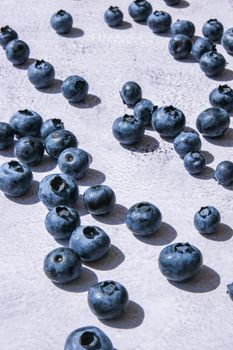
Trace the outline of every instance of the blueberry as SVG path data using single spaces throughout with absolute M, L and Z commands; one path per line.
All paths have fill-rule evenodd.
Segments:
M 169 245 L 162 250 L 159 256 L 159 268 L 161 272 L 168 280 L 176 282 L 183 282 L 188 280 L 196 275 L 200 270 L 202 266 L 203 262 L 203 258 L 201 253 L 199 249 L 194 246 L 187 243 L 175 243 L 170 245 Z
M 200 37 L 199 36 L 192 46 L 192 55 L 195 59 L 196 61 L 200 61 L 201 56 L 205 53 L 210 51 L 214 51 L 216 50 L 216 46 L 207 38 Z
M 63 206 L 74 207 L 76 203 L 78 196 L 79 191 L 73 178 L 67 175 L 59 174 L 51 174 L 44 177 L 40 183 L 38 193 L 39 198 L 48 209 L 54 208 L 58 206 Z
M 53 250 L 45 257 L 44 262 L 44 271 L 46 275 L 49 279 L 55 283 L 64 284 L 68 283 L 78 278 L 81 274 L 82 264 L 80 259 L 78 255 L 72 249 L 64 247 L 60 247 Z
M 190 21 L 184 20 L 179 20 L 179 19 L 174 23 L 172 24 L 171 28 L 171 32 L 172 36 L 179 34 L 182 34 L 187 36 L 191 38 L 192 38 L 195 32 L 195 28 L 194 24 Z
M 71 15 L 67 12 L 63 10 L 60 10 L 52 16 L 50 20 L 50 24 L 53 29 L 59 34 L 66 34 L 70 32 L 73 25 L 73 19 Z
M 233 109 L 233 90 L 227 85 L 219 85 L 218 87 L 213 90 L 212 91 L 209 96 L 209 100 L 212 106 L 217 107 L 223 108 L 229 112 Z
M 85 208 L 93 215 L 103 215 L 108 213 L 112 210 L 115 205 L 116 199 L 115 194 L 111 188 L 105 185 L 97 185 L 89 188 L 84 192 L 83 196 L 83 200 Z
M 116 27 L 122 24 L 123 18 L 123 14 L 119 7 L 115 6 L 110 6 L 108 10 L 105 11 L 104 15 L 104 19 L 107 24 L 111 27 Z
M 224 28 L 223 27 L 222 23 L 221 23 L 216 19 L 210 19 L 203 25 L 202 30 L 203 35 L 213 42 L 216 41 L 220 41 L 222 37 Z
M 172 37 L 169 41 L 169 46 L 168 46 L 170 54 L 176 59 L 183 59 L 188 57 L 191 51 L 192 47 L 192 43 L 191 39 L 187 36 L 183 34 L 177 34 L 173 36 Z
M 145 126 L 150 126 L 151 124 L 152 113 L 157 109 L 157 106 L 154 106 L 152 102 L 151 101 L 146 99 L 143 99 L 137 103 L 134 107 L 134 115 L 135 119 Z
M 142 92 L 141 88 L 137 83 L 133 81 L 129 81 L 124 84 L 120 92 L 120 95 L 124 104 L 128 105 L 130 107 L 134 107 L 142 98 Z
M 79 215 L 75 209 L 67 207 L 61 206 L 53 208 L 49 211 L 45 219 L 45 225 L 47 230 L 55 239 L 62 240 L 68 240 L 70 237 L 72 233 L 80 224 L 80 219 Z
M 14 131 L 12 127 L 7 123 L 3 122 L 0 122 L 0 150 L 6 149 L 7 147 L 11 146 L 14 140 Z
M 133 19 L 134 21 L 138 22 L 142 22 L 146 21 L 148 17 L 152 12 L 152 7 L 150 3 L 148 1 L 144 0 L 135 0 L 129 5 L 128 10 L 129 14 Z
M 221 219 L 219 211 L 215 208 L 211 206 L 206 206 L 208 207 L 203 207 L 195 214 L 194 219 L 194 223 L 195 227 L 200 233 L 205 234 L 212 234 L 216 232 L 219 227 L 220 221 Z
M 226 62 L 226 61 L 223 55 L 215 51 L 210 51 L 205 53 L 201 56 L 200 61 L 199 60 L 201 70 L 207 75 L 205 76 L 210 76 L 210 77 L 219 75 L 220 74 L 225 70 Z
M 186 120 L 184 115 L 182 111 L 172 106 L 163 106 L 154 111 L 153 115 L 152 116 L 152 125 L 153 129 L 157 131 L 161 136 L 166 137 L 175 137 L 181 132 L 184 130 Z
M 40 129 L 43 121 L 41 116 L 38 113 L 31 110 L 26 109 L 24 110 L 20 110 L 18 111 L 10 118 L 10 122 L 9 122 L 15 133 L 18 137 L 29 136 L 39 136 L 40 134 Z
M 231 28 L 229 28 L 223 35 L 222 40 L 222 44 L 225 49 L 229 54 L 233 55 L 233 27 Z
M 18 39 L 18 35 L 16 31 L 11 28 L 8 25 L 4 27 L 1 27 L 0 32 L 0 44 L 4 50 L 8 43 L 14 40 Z
M 148 17 L 147 24 L 151 30 L 155 33 L 165 33 L 169 31 L 172 21 L 172 19 L 169 13 L 162 11 L 155 11 Z
M 187 171 L 191 174 L 193 175 L 200 174 L 204 169 L 206 165 L 206 160 L 204 156 L 201 152 L 195 151 L 193 152 L 187 153 L 184 158 L 184 166 Z
M 107 320 L 116 318 L 122 315 L 126 308 L 129 300 L 128 293 L 125 287 L 118 282 L 107 280 L 108 281 L 103 281 L 96 284 L 89 289 L 88 294 L 88 304 L 92 312 L 100 319 Z
M 221 136 L 225 133 L 228 128 L 230 123 L 230 119 L 229 115 L 227 111 L 221 108 L 215 107 L 210 107 L 199 114 L 196 121 L 196 126 L 199 132 L 205 136 L 210 137 L 217 137 Z
M 47 88 L 53 84 L 55 76 L 55 71 L 53 66 L 49 63 L 43 60 L 37 60 L 29 66 L 28 71 L 28 76 L 29 80 L 35 87 L 39 89 L 42 88 Z
M 233 283 L 229 284 L 227 286 L 227 294 L 229 294 L 230 299 L 233 300 Z
M 216 169 L 215 172 L 215 178 L 218 182 L 220 184 L 224 186 L 228 186 L 232 184 L 233 182 L 233 163 L 230 161 L 223 161 L 218 164 Z
M 141 202 L 132 206 L 128 211 L 126 215 L 126 224 L 130 231 L 131 230 L 135 235 L 142 236 L 148 236 L 153 234 L 157 230 L 158 230 L 161 224 L 162 216 L 160 210 L 154 205 L 150 203 L 146 202 Z
M 89 262 L 98 260 L 102 258 L 108 251 L 110 247 L 111 243 L 109 236 L 100 228 L 96 226 L 78 226 L 74 231 L 70 239 L 69 246 L 71 248 L 80 256 L 81 260 Z
M 20 65 L 24 63 L 28 60 L 30 54 L 30 50 L 28 45 L 23 41 L 18 39 L 17 39 L 9 42 L 5 48 L 6 52 L 7 59 L 12 63 L 15 65 Z
M 44 147 L 42 142 L 38 138 L 30 136 L 26 136 L 19 139 L 16 143 L 14 149 L 14 154 L 17 159 L 21 162 L 27 164 L 28 166 L 32 166 L 36 165 L 41 162 L 42 159 L 44 154 Z
M 87 152 L 81 149 L 76 148 L 72 147 L 74 148 L 68 148 L 63 151 L 60 155 L 58 161 L 58 165 L 61 171 L 62 172 L 73 177 L 77 180 L 81 179 L 85 176 L 88 169 L 89 169 L 90 161 L 89 156 Z
M 199 151 L 201 148 L 201 141 L 199 135 L 196 131 L 182 131 L 174 140 L 174 148 L 181 158 L 184 158 L 185 155 L 190 152 L 195 151 Z
M 71 132 L 67 130 L 63 129 L 58 129 L 47 136 L 45 140 L 45 148 L 47 152 L 52 158 L 57 159 L 58 159 L 61 153 L 66 149 L 72 147 L 77 147 L 77 140 L 75 135 Z
M 178 5 L 181 1 L 182 0 L 164 0 L 167 5 L 172 6 Z
M 22 195 L 27 192 L 27 191 L 31 185 L 33 177 L 31 170 L 29 169 L 27 165 L 19 163 L 18 161 L 12 160 L 1 165 L 0 168 L 0 190 L 4 192 L 6 194 L 13 197 L 17 197 Z
M 143 136 L 144 136 L 145 128 L 141 122 L 137 120 L 134 116 L 125 114 L 123 117 L 120 117 L 115 120 L 112 127 L 112 132 L 114 137 L 122 144 L 127 145 L 131 145 L 136 143 L 142 140 Z
M 81 102 L 86 98 L 88 94 L 89 86 L 85 79 L 81 77 L 76 75 L 71 75 L 73 76 L 70 76 L 64 80 L 61 87 L 61 91 L 63 95 L 69 102 L 73 103 L 77 103 Z
M 71 333 L 68 337 L 66 341 L 64 350 L 113 350 L 113 346 L 111 341 L 104 332 L 99 329 L 99 328 L 91 326 L 86 326 L 88 327 L 83 327 L 76 330 Z
M 54 119 L 49 119 L 44 122 L 43 123 L 40 130 L 40 134 L 43 139 L 44 139 L 50 134 L 55 131 L 62 129 L 64 129 L 64 123 L 60 120 L 62 119 L 52 118 Z

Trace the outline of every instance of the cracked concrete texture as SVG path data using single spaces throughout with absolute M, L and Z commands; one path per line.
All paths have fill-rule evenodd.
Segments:
M 201 71 L 197 63 L 174 61 L 167 49 L 169 37 L 155 36 L 146 26 L 134 23 L 127 14 L 128 0 L 116 1 L 125 14 L 125 21 L 130 22 L 133 27 L 123 30 L 109 29 L 103 21 L 103 13 L 108 6 L 114 4 L 108 0 L 100 0 L 94 3 L 90 0 L 50 0 L 32 1 L 1 0 L 0 23 L 12 26 L 29 45 L 31 50 L 31 58 L 46 59 L 54 65 L 57 79 L 63 79 L 72 74 L 79 74 L 86 78 L 90 85 L 90 97 L 88 103 L 77 108 L 68 104 L 59 92 L 59 83 L 48 93 L 35 90 L 27 79 L 26 69 L 14 68 L 5 58 L 4 51 L 0 50 L 1 94 L 1 120 L 6 122 L 17 109 L 32 108 L 45 118 L 58 117 L 63 119 L 66 127 L 77 135 L 81 147 L 93 156 L 92 169 L 87 178 L 80 182 L 80 193 L 92 184 L 104 182 L 112 187 L 116 193 L 118 206 L 112 214 L 98 221 L 85 213 L 79 200 L 78 206 L 83 224 L 97 224 L 108 232 L 115 247 L 106 259 L 85 268 L 81 282 L 62 288 L 55 287 L 44 275 L 42 269 L 44 256 L 58 245 L 45 230 L 44 219 L 47 211 L 36 197 L 38 182 L 47 174 L 58 170 L 55 164 L 47 159 L 33 169 L 35 181 L 29 193 L 21 198 L 9 199 L 0 193 L 1 225 L 0 243 L 2 248 L 0 277 L 1 281 L 0 301 L 1 305 L 0 350 L 62 350 L 67 335 L 76 328 L 88 325 L 95 325 L 107 332 L 117 350 L 168 350 L 172 349 L 209 350 L 229 349 L 233 346 L 232 335 L 232 303 L 226 294 L 226 284 L 232 281 L 232 252 L 233 246 L 232 229 L 232 192 L 218 185 L 211 177 L 213 170 L 221 160 L 232 159 L 233 134 L 231 128 L 223 139 L 211 143 L 202 138 L 203 148 L 211 162 L 202 177 L 192 177 L 187 174 L 180 159 L 175 153 L 171 144 L 161 139 L 156 132 L 148 130 L 146 138 L 140 148 L 127 150 L 119 145 L 111 136 L 111 126 L 114 119 L 126 111 L 117 92 L 126 80 L 135 80 L 141 85 L 144 97 L 151 99 L 156 105 L 173 104 L 184 111 L 188 126 L 195 127 L 195 119 L 200 112 L 209 106 L 208 93 L 220 83 L 231 83 L 233 79 L 233 59 L 218 45 L 219 51 L 225 55 L 228 63 L 226 73 L 215 79 L 209 79 Z M 161 276 L 157 266 L 157 259 L 162 247 L 173 241 L 188 241 L 199 247 L 203 253 L 205 266 L 198 278 L 184 285 L 174 286 Z M 86 301 L 88 287 L 98 279 L 115 279 L 125 285 L 132 301 L 124 319 L 104 325 L 91 314 Z M 166 6 L 162 0 L 151 0 L 153 7 L 167 11 L 172 15 L 174 21 L 179 18 L 192 20 L 196 25 L 196 35 L 201 35 L 202 24 L 210 18 L 218 18 L 226 29 L 232 26 L 232 0 L 190 0 L 178 9 Z M 126 208 L 141 200 L 151 201 L 161 209 L 164 223 L 158 233 L 148 240 L 137 240 L 122 223 Z M 193 215 L 202 205 L 214 205 L 221 211 L 223 225 L 220 233 L 212 239 L 205 238 L 197 233 L 193 225 Z M 52 14 L 62 8 L 73 14 L 75 31 L 69 38 L 59 36 L 49 27 L 49 20 Z M 0 163 L 13 157 L 11 149 L 0 153 Z

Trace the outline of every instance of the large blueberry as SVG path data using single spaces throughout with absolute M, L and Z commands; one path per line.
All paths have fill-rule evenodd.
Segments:
M 195 227 L 200 233 L 205 234 L 211 234 L 216 232 L 219 226 L 221 219 L 219 211 L 215 208 L 211 206 L 206 206 L 208 207 L 203 207 L 195 214 L 194 219 L 194 223 Z
M 41 116 L 36 112 L 31 110 L 26 109 L 24 110 L 20 110 L 18 111 L 11 117 L 9 122 L 15 133 L 18 137 L 29 136 L 39 136 L 40 134 L 40 129 L 43 121 Z
M 43 139 L 44 139 L 50 134 L 55 131 L 62 129 L 64 129 L 64 124 L 61 119 L 53 118 L 54 119 L 49 119 L 43 122 L 43 123 L 40 130 L 40 134 Z
M 104 15 L 104 19 L 107 24 L 111 27 L 116 27 L 122 24 L 123 18 L 123 14 L 119 7 L 115 6 L 110 6 L 108 10 L 105 11 Z
M 184 115 L 182 111 L 172 106 L 163 106 L 154 111 L 154 112 L 152 116 L 152 125 L 153 129 L 157 131 L 161 136 L 166 137 L 175 137 L 181 132 L 184 130 L 186 120 Z
M 0 122 L 0 150 L 2 150 L 12 145 L 14 138 L 14 131 L 10 124 L 4 122 Z
M 136 82 L 132 81 L 127 81 L 123 86 L 120 92 L 120 95 L 124 104 L 128 105 L 130 107 L 134 107 L 136 103 L 138 103 L 142 98 L 142 92 L 141 88 Z
M 201 152 L 195 151 L 193 152 L 187 153 L 184 158 L 184 166 L 187 171 L 192 175 L 199 174 L 203 171 L 206 165 L 206 160 L 204 156 Z
M 229 86 L 225 84 L 226 85 L 220 85 L 216 88 L 212 90 L 209 96 L 209 100 L 212 106 L 217 107 L 223 108 L 229 112 L 233 109 L 233 91 Z
M 224 186 L 228 186 L 232 184 L 233 182 L 233 163 L 230 161 L 221 161 L 217 166 L 215 172 L 215 178 L 218 182 L 219 183 Z
M 148 17 L 147 22 L 147 24 L 151 30 L 155 33 L 164 33 L 169 31 L 172 21 L 172 19 L 169 13 L 162 11 L 155 11 Z
M 123 117 L 120 117 L 115 120 L 112 127 L 112 132 L 114 136 L 121 144 L 130 145 L 131 145 L 140 141 L 141 141 L 144 135 L 145 129 L 144 125 L 138 120 L 134 117 L 135 116 L 125 114 Z
M 176 282 L 183 282 L 188 280 L 196 275 L 200 270 L 202 266 L 203 262 L 203 258 L 201 253 L 199 249 L 194 246 L 187 243 L 175 243 L 165 247 L 161 252 L 159 256 L 159 268 L 161 272 L 168 280 Z
M 52 85 L 53 82 L 55 77 L 55 72 L 54 68 L 50 63 L 43 60 L 37 60 L 29 66 L 28 71 L 28 77 L 31 83 L 37 88 L 47 88 Z
M 227 286 L 227 293 L 232 301 L 233 301 L 233 283 L 229 284 Z
M 223 55 L 219 53 L 216 51 L 210 51 L 205 53 L 201 56 L 200 61 L 199 60 L 201 70 L 207 75 L 205 76 L 210 76 L 210 77 L 219 75 L 220 74 L 224 71 L 226 65 L 226 61 Z
M 5 48 L 9 42 L 14 40 L 17 39 L 18 39 L 18 35 L 16 31 L 7 25 L 3 27 L 1 27 L 0 32 L 0 44 L 5 50 Z
M 85 207 L 88 211 L 90 213 L 93 215 L 103 215 L 108 213 L 114 208 L 116 200 L 115 194 L 111 188 L 105 185 L 97 185 L 89 188 L 84 192 L 83 197 L 83 202 Z
M 15 197 L 23 195 L 28 190 L 31 185 L 33 177 L 31 170 L 29 169 L 27 165 L 19 163 L 18 161 L 12 160 L 1 165 L 0 168 L 0 190 L 7 194 L 7 195 Z
M 71 248 L 80 256 L 81 260 L 86 261 L 94 261 L 98 260 L 104 256 L 108 251 L 111 245 L 110 237 L 100 228 L 96 226 L 78 226 L 74 231 L 70 239 L 69 246 Z
M 81 77 L 76 75 L 71 75 L 73 76 L 70 76 L 64 80 L 61 87 L 61 91 L 63 95 L 69 102 L 74 103 L 78 103 L 83 101 L 87 96 L 89 88 L 89 86 L 87 82 L 84 78 Z
M 175 150 L 179 155 L 182 159 L 187 153 L 194 151 L 199 151 L 201 148 L 201 141 L 199 135 L 196 131 L 182 131 L 174 140 L 174 148 Z
M 53 14 L 53 15 L 50 20 L 51 27 L 59 34 L 66 34 L 70 32 L 73 25 L 73 19 L 71 15 L 67 12 L 63 10 L 59 10 L 57 13 Z
M 150 3 L 148 1 L 144 0 L 135 0 L 129 5 L 128 10 L 130 16 L 137 22 L 142 22 L 146 21 L 148 17 L 152 12 L 152 7 Z
M 72 147 L 73 148 L 68 148 L 63 151 L 60 155 L 58 159 L 58 165 L 61 171 L 62 172 L 73 177 L 77 180 L 81 179 L 85 176 L 90 164 L 90 158 L 87 152 L 83 150 L 78 148 Z
M 225 49 L 229 54 L 233 55 L 233 27 L 231 28 L 229 28 L 223 35 L 222 40 L 222 44 Z
M 222 23 L 220 22 L 216 19 L 210 19 L 203 25 L 202 30 L 203 35 L 212 41 L 220 41 L 222 37 L 224 29 Z
M 154 106 L 152 102 L 151 101 L 146 99 L 143 99 L 137 103 L 134 107 L 134 117 L 140 122 L 145 126 L 147 126 L 151 125 L 151 122 L 152 114 L 157 108 L 157 106 Z
M 194 24 L 190 21 L 184 20 L 178 20 L 172 24 L 171 28 L 171 32 L 172 36 L 179 34 L 183 34 L 191 38 L 192 38 L 195 32 L 195 28 Z
M 44 153 L 44 148 L 43 144 L 40 139 L 32 136 L 27 136 L 21 138 L 15 143 L 14 152 L 15 157 L 19 159 L 19 161 L 28 165 L 31 166 L 37 165 L 42 160 Z
M 215 45 L 207 38 L 200 37 L 196 39 L 192 46 L 192 56 L 196 59 L 194 60 L 199 61 L 202 55 L 207 52 L 211 51 L 215 51 L 216 49 Z
M 191 51 L 192 47 L 192 43 L 191 39 L 187 36 L 183 34 L 176 34 L 169 40 L 169 44 L 168 48 L 171 55 L 176 59 L 183 59 L 188 57 Z
M 48 209 L 50 209 L 59 206 L 63 206 L 74 207 L 76 203 L 78 196 L 78 188 L 73 178 L 67 175 L 59 174 L 51 174 L 44 177 L 40 183 L 39 188 L 38 194 L 39 198 Z
M 196 126 L 200 133 L 208 137 L 217 137 L 221 136 L 225 133 L 229 126 L 230 122 L 230 118 L 228 112 L 224 109 L 216 107 L 210 107 L 199 114 L 196 121 Z
M 107 320 L 111 319 L 116 318 L 122 315 L 126 308 L 129 300 L 128 293 L 125 287 L 119 283 L 111 280 L 106 280 L 108 281 L 103 281 L 96 284 L 89 289 L 88 294 L 88 304 L 92 312 L 100 319 Z
M 63 129 L 58 129 L 47 136 L 45 140 L 45 148 L 47 152 L 52 158 L 57 159 L 58 159 L 61 153 L 66 149 L 72 147 L 77 147 L 77 140 L 75 135 L 71 132 L 67 130 Z
M 6 52 L 7 59 L 12 63 L 15 65 L 20 65 L 24 63 L 28 60 L 30 54 L 30 50 L 28 45 L 23 41 L 18 39 L 17 39 L 9 42 L 5 48 Z

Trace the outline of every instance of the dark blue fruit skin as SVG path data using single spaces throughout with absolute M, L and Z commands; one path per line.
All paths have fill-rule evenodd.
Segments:
M 115 6 L 110 6 L 108 10 L 105 11 L 104 15 L 104 19 L 107 24 L 111 27 L 116 27 L 122 24 L 123 18 L 123 14 L 119 7 Z
M 201 147 L 201 141 L 199 135 L 196 131 L 183 131 L 174 139 L 174 143 L 173 143 L 175 151 L 178 153 L 181 158 L 184 158 L 185 155 L 190 152 L 195 151 L 200 151 Z
M 13 64 L 16 65 L 20 65 L 24 63 L 28 60 L 30 54 L 30 50 L 28 45 L 23 41 L 18 39 L 17 39 L 9 42 L 5 48 L 6 52 L 7 59 Z
M 56 208 L 54 207 L 61 206 L 74 207 L 76 203 L 79 193 L 78 188 L 73 178 L 67 175 L 61 174 L 51 174 L 53 175 L 48 175 L 42 179 L 39 186 L 38 195 L 41 202 L 49 209 Z
M 206 165 L 206 160 L 203 154 L 200 152 L 194 151 L 196 152 L 191 152 L 186 154 L 184 158 L 184 166 L 187 171 L 191 174 L 193 175 L 200 174 L 204 169 Z
M 146 21 L 148 17 L 152 12 L 152 7 L 150 3 L 148 1 L 144 0 L 135 0 L 129 5 L 128 10 L 130 16 L 137 22 L 142 22 Z
M 187 36 L 183 34 L 176 34 L 169 40 L 169 44 L 168 48 L 171 55 L 176 59 L 183 59 L 188 57 L 191 51 L 192 47 L 192 43 L 191 39 Z
M 98 186 L 93 186 L 89 188 L 84 192 L 83 197 L 83 202 L 85 207 L 88 211 L 90 213 L 93 215 L 103 215 L 109 213 L 114 207 L 116 202 L 116 198 L 115 194 L 111 188 L 105 185 L 96 185 Z
M 90 163 L 90 159 L 88 153 L 82 149 L 76 148 L 72 147 L 74 148 L 68 148 L 63 151 L 60 155 L 58 159 L 58 165 L 61 171 L 62 172 L 73 177 L 77 180 L 79 180 L 83 178 L 86 174 L 89 168 Z
M 64 129 L 64 123 L 60 120 L 62 119 L 52 118 L 54 119 L 49 119 L 44 122 L 43 123 L 40 130 L 40 134 L 43 139 L 44 139 L 50 134 L 55 131 L 59 130 Z
M 169 13 L 162 11 L 155 11 L 148 17 L 147 22 L 147 24 L 151 30 L 155 33 L 165 33 L 169 31 L 172 21 L 172 19 Z
M 60 247 L 53 250 L 45 257 L 44 262 L 44 271 L 46 275 L 49 279 L 55 283 L 61 284 L 65 284 L 70 282 L 78 278 L 81 274 L 82 264 L 80 259 L 78 255 L 72 249 L 64 247 Z
M 104 332 L 99 329 L 99 328 L 91 326 L 86 326 L 88 327 L 83 327 L 76 330 L 71 333 L 68 337 L 65 344 L 64 350 L 113 350 L 113 346 L 111 341 Z
M 29 136 L 28 136 L 20 138 L 15 144 L 14 149 L 14 154 L 17 159 L 21 162 L 27 164 L 28 166 L 32 166 L 36 165 L 41 162 L 42 159 L 44 154 L 44 148 L 43 144 L 40 140 L 40 139 L 35 137 Z
M 223 161 L 219 163 L 215 171 L 215 178 L 218 182 L 220 184 L 224 186 L 228 186 L 232 184 L 233 182 L 233 163 L 230 161 Z
M 125 221 L 127 226 L 135 235 L 142 236 L 147 236 L 152 235 L 155 231 L 159 229 L 162 220 L 162 216 L 160 210 L 154 205 L 150 203 L 146 202 L 141 202 L 132 206 L 128 211 L 126 215 Z
M 219 227 L 219 226 L 221 219 L 219 211 L 215 208 L 211 206 L 206 206 L 208 207 L 203 207 L 195 214 L 194 219 L 194 225 L 197 230 L 202 234 L 212 234 L 216 232 Z
M 157 106 L 154 106 L 152 102 L 151 101 L 146 99 L 142 99 L 141 101 L 137 103 L 134 107 L 134 116 L 142 125 L 146 126 L 150 126 L 151 124 L 152 113 L 157 109 Z
M 145 129 L 145 128 L 141 122 L 139 121 L 133 116 L 125 114 L 123 117 L 120 117 L 115 120 L 112 127 L 112 131 L 113 135 L 121 144 L 128 145 L 132 145 L 141 141 L 144 135 Z
M 233 302 L 233 283 L 229 284 L 227 286 L 227 295 L 228 293 L 230 298 Z
M 48 135 L 45 140 L 45 148 L 47 152 L 50 156 L 51 157 L 55 159 L 58 159 L 61 153 L 66 149 L 72 147 L 77 147 L 77 141 L 76 137 L 73 133 L 69 131 L 64 129 L 60 129 L 53 132 Z
M 81 260 L 89 262 L 98 260 L 102 258 L 108 251 L 111 245 L 110 237 L 100 228 L 96 226 L 78 226 L 74 231 L 70 239 L 69 246 L 71 248 L 80 256 Z
M 14 40 L 18 39 L 18 35 L 16 31 L 11 28 L 8 25 L 4 27 L 1 27 L 0 32 L 0 44 L 4 50 L 8 43 Z
M 83 101 L 87 96 L 89 88 L 89 86 L 85 79 L 81 77 L 76 75 L 71 75 L 73 76 L 70 76 L 64 80 L 61 87 L 61 91 L 63 95 L 69 102 L 74 103 L 78 103 Z
M 223 55 L 215 51 L 211 51 L 204 53 L 201 57 L 199 62 L 201 70 L 208 76 L 211 76 L 209 77 L 220 75 L 224 70 L 226 65 L 226 61 Z
M 229 28 L 223 35 L 222 40 L 222 44 L 225 49 L 229 54 L 233 55 L 233 27 L 231 28 Z
M 66 34 L 70 32 L 73 25 L 73 19 L 71 15 L 67 12 L 63 10 L 60 10 L 52 16 L 50 20 L 51 27 L 59 34 Z
M 153 129 L 157 131 L 161 136 L 171 138 L 175 137 L 181 132 L 184 130 L 186 120 L 184 115 L 182 111 L 172 106 L 163 106 L 158 109 L 153 113 L 152 118 L 152 125 Z
M 222 24 L 216 19 L 209 19 L 203 26 L 202 31 L 203 35 L 213 42 L 218 41 L 220 41 L 222 37 L 224 29 Z
M 222 108 L 229 112 L 233 109 L 233 90 L 227 85 L 219 85 L 217 88 L 213 89 L 209 96 L 209 100 L 212 106 Z
M 207 38 L 199 37 L 194 43 L 192 46 L 192 55 L 195 59 L 195 60 L 199 62 L 202 55 L 207 52 L 216 50 L 216 48 L 214 44 Z
M 14 131 L 12 127 L 7 123 L 3 122 L 0 122 L 0 150 L 3 150 L 12 145 L 14 138 Z
M 53 84 L 55 76 L 55 72 L 54 68 L 50 63 L 43 60 L 37 60 L 37 61 L 31 64 L 28 69 L 28 76 L 29 80 L 35 87 L 39 89 L 42 88 L 47 88 Z
M 183 34 L 191 38 L 192 38 L 195 32 L 195 27 L 193 23 L 189 21 L 185 20 L 179 20 L 179 19 L 174 23 L 172 24 L 171 28 L 171 32 L 172 36 L 179 34 Z
M 229 126 L 230 122 L 230 118 L 228 112 L 224 109 L 216 107 L 210 107 L 199 114 L 196 121 L 196 126 L 199 132 L 205 136 L 210 137 L 219 137 L 223 135 L 225 133 Z
M 172 6 L 178 5 L 181 1 L 182 0 L 164 0 L 167 5 Z
M 120 95 L 122 99 L 123 103 L 130 107 L 134 107 L 142 98 L 142 90 L 140 86 L 135 82 L 133 81 L 129 81 L 124 84 L 120 92 Z
M 56 207 L 50 210 L 46 216 L 45 221 L 45 225 L 47 230 L 55 239 L 62 240 L 68 240 L 70 237 L 72 233 L 80 224 L 80 218 L 78 213 L 75 209 L 67 207 L 61 206 L 60 207 Z
M 112 281 L 104 281 L 96 284 L 89 289 L 88 294 L 88 304 L 92 312 L 100 319 L 107 320 L 116 318 L 122 315 L 126 308 L 129 300 L 128 293 L 125 287 L 118 282 Z
M 17 197 L 22 195 L 27 192 L 27 191 L 31 185 L 33 177 L 31 170 L 29 169 L 27 165 L 19 163 L 18 161 L 12 160 L 1 165 L 0 168 L 0 190 L 4 192 L 6 194 L 13 197 Z
M 159 256 L 159 268 L 161 272 L 168 280 L 176 282 L 184 282 L 195 276 L 200 270 L 202 266 L 203 262 L 203 258 L 201 253 L 199 249 L 194 246 L 187 243 L 176 243 L 169 245 L 162 250 Z
M 26 109 L 24 110 L 20 110 L 15 113 L 10 119 L 9 123 L 18 137 L 29 136 L 35 136 L 35 137 L 40 135 L 40 129 L 43 121 L 41 116 L 36 112 L 31 110 Z

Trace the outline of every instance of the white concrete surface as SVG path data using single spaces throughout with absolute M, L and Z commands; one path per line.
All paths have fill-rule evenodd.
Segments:
M 185 350 L 224 350 L 233 348 L 233 305 L 226 293 L 226 284 L 233 280 L 232 197 L 232 192 L 219 186 L 214 180 L 209 179 L 213 168 L 223 159 L 232 160 L 233 128 L 221 140 L 211 143 L 202 138 L 203 150 L 212 154 L 213 160 L 203 177 L 197 178 L 188 175 L 170 143 L 165 142 L 154 131 L 148 131 L 144 144 L 138 151 L 123 149 L 111 136 L 111 126 L 114 119 L 126 111 L 119 96 L 118 92 L 124 82 L 133 79 L 142 86 L 144 97 L 151 99 L 158 105 L 173 104 L 185 112 L 188 126 L 195 127 L 195 119 L 200 112 L 209 106 L 208 95 L 212 88 L 223 82 L 233 83 L 233 59 L 220 47 L 229 64 L 225 75 L 215 80 L 206 78 L 196 63 L 174 61 L 167 51 L 168 38 L 154 35 L 146 26 L 133 23 L 126 12 L 129 1 L 91 0 L 25 0 L 1 0 L 0 9 L 0 25 L 9 24 L 18 31 L 20 37 L 29 44 L 32 58 L 46 59 L 55 66 L 57 79 L 63 79 L 72 74 L 80 74 L 88 80 L 91 94 L 98 96 L 101 102 L 92 97 L 89 101 L 92 108 L 79 108 L 69 105 L 55 87 L 52 93 L 43 93 L 34 89 L 27 79 L 26 70 L 13 67 L 5 58 L 4 51 L 0 49 L 0 83 L 1 105 L 0 120 L 5 121 L 18 109 L 30 108 L 40 113 L 44 118 L 61 117 L 67 127 L 77 135 L 81 147 L 93 155 L 92 171 L 86 179 L 79 184 L 81 193 L 90 185 L 104 181 L 116 191 L 118 205 L 116 211 L 109 216 L 98 221 L 86 214 L 79 204 L 83 224 L 98 224 L 109 233 L 115 248 L 106 259 L 86 269 L 81 281 L 60 289 L 52 284 L 45 276 L 42 269 L 44 256 L 58 245 L 44 229 L 44 220 L 47 210 L 36 198 L 37 181 L 47 174 L 56 171 L 52 162 L 47 161 L 35 168 L 34 177 L 36 181 L 30 193 L 22 198 L 10 200 L 0 193 L 0 242 L 1 250 L 0 259 L 1 303 L 0 350 L 62 350 L 67 335 L 76 328 L 87 325 L 95 325 L 107 332 L 117 350 Z M 205 267 L 198 278 L 178 288 L 167 282 L 158 269 L 157 260 L 161 247 L 174 241 L 190 241 L 203 251 Z M 86 303 L 88 286 L 98 279 L 116 279 L 127 287 L 132 301 L 127 314 L 123 319 L 107 324 L 100 323 L 90 311 Z M 196 26 L 196 34 L 200 36 L 202 24 L 210 18 L 218 18 L 226 28 L 232 26 L 232 4 L 227 0 L 189 0 L 180 8 L 168 8 L 162 0 L 152 0 L 153 8 L 170 11 L 174 21 L 179 18 L 192 20 Z M 128 231 L 123 222 L 124 209 L 141 200 L 151 201 L 161 209 L 165 223 L 157 234 L 146 242 L 139 241 Z M 194 213 L 203 205 L 214 205 L 221 211 L 223 225 L 220 232 L 213 240 L 204 238 L 195 231 L 193 224 Z M 75 36 L 69 38 L 58 36 L 49 26 L 50 16 L 62 7 L 74 16 L 74 26 L 82 31 L 75 30 Z M 118 3 L 125 15 L 125 20 L 132 24 L 131 28 L 123 30 L 109 29 L 102 19 L 105 8 Z M 12 152 L 8 150 L 0 154 L 0 163 L 12 159 Z

